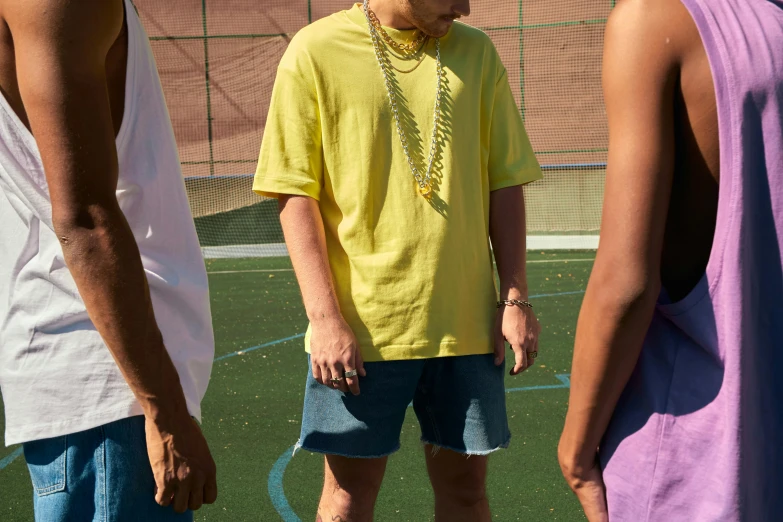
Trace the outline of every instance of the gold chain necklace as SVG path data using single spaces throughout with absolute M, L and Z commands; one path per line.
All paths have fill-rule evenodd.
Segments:
M 412 72 L 416 70 L 421 64 L 424 60 L 427 55 L 424 50 L 429 39 L 425 39 L 421 49 L 420 50 L 420 57 L 417 62 L 411 69 L 403 70 L 397 67 L 389 59 L 388 64 L 395 70 L 403 74 L 407 74 Z
M 402 127 L 397 104 L 397 99 L 391 79 L 391 73 L 387 65 L 389 60 L 381 44 L 381 38 L 375 28 L 369 13 L 368 0 L 364 0 L 364 11 L 368 22 L 369 30 L 378 62 L 380 66 L 390 103 L 398 134 L 410 169 L 418 186 L 419 193 L 427 200 L 432 199 L 433 191 L 431 183 L 431 177 L 434 161 L 437 151 L 437 140 L 440 117 L 440 106 L 443 72 L 440 53 L 440 39 L 435 38 L 436 58 L 436 95 L 433 119 L 433 127 L 427 169 L 423 177 L 410 154 L 408 140 Z
M 407 74 L 416 70 L 424 60 L 426 54 L 424 51 L 429 40 L 429 36 L 421 31 L 416 39 L 408 44 L 398 44 L 385 30 L 374 12 L 367 6 L 367 14 L 374 29 L 392 49 L 391 55 L 402 60 L 414 60 L 418 54 L 419 57 L 416 64 L 411 68 L 406 70 L 396 67 L 389 58 L 388 64 L 395 70 L 403 74 Z M 396 49 L 400 54 L 394 53 Z
M 370 23 L 382 37 L 386 43 L 386 44 L 395 49 L 404 53 L 409 53 L 417 49 L 419 46 L 425 39 L 427 35 L 420 31 L 416 40 L 406 44 L 396 42 L 383 28 L 374 12 L 370 8 L 369 10 L 368 2 L 364 2 L 364 9 Z

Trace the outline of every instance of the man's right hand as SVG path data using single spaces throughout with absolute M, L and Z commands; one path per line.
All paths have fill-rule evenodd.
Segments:
M 146 438 L 149 458 L 156 484 L 155 501 L 162 506 L 172 505 L 176 513 L 182 513 L 189 509 L 196 511 L 204 504 L 213 504 L 217 497 L 216 466 L 204 437 L 196 421 L 188 416 L 179 421 L 163 423 L 146 418 Z
M 317 382 L 326 386 L 356 395 L 360 393 L 358 378 L 366 376 L 361 352 L 354 334 L 342 315 L 336 295 L 326 243 L 324 226 L 318 201 L 308 196 L 279 195 L 280 218 L 291 260 L 295 270 L 311 327 L 310 346 L 312 373 Z M 359 373 L 354 377 L 345 377 L 345 372 L 355 370 Z M 340 379 L 334 382 L 330 379 Z
M 312 332 L 310 342 L 311 362 L 313 376 L 320 384 L 346 392 L 350 390 L 355 396 L 360 394 L 358 378 L 366 376 L 361 351 L 355 336 L 343 317 L 326 318 L 311 322 Z M 345 371 L 358 370 L 358 376 L 351 378 L 345 378 Z M 342 379 L 338 382 L 332 382 L 331 379 Z

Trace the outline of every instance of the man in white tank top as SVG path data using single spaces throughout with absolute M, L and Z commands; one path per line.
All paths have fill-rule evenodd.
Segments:
M 206 274 L 188 204 L 171 126 L 149 43 L 130 0 L 71 1 L 63 0 L 0 0 L 0 283 L 0 378 L 6 423 L 5 444 L 22 443 L 34 486 L 36 520 L 54 521 L 119 520 L 192 520 L 192 511 L 216 499 L 215 465 L 196 421 L 210 375 L 214 351 Z

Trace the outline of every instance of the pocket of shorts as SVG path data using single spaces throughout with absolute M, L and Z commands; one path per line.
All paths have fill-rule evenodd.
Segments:
M 67 442 L 67 436 L 64 436 L 29 442 L 23 445 L 25 460 L 26 460 L 35 492 L 39 497 L 62 491 L 66 488 Z

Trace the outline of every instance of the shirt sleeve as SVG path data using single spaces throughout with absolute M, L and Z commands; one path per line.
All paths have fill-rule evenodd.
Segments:
M 496 85 L 490 132 L 489 166 L 488 164 L 490 191 L 513 186 L 522 185 L 542 178 L 542 172 L 534 153 L 512 93 L 509 83 L 507 74 L 504 69 Z
M 306 52 L 292 41 L 279 65 L 272 95 L 253 187 L 253 191 L 262 196 L 276 198 L 283 194 L 307 196 L 319 200 L 323 182 L 323 155 L 318 101 L 313 70 Z

